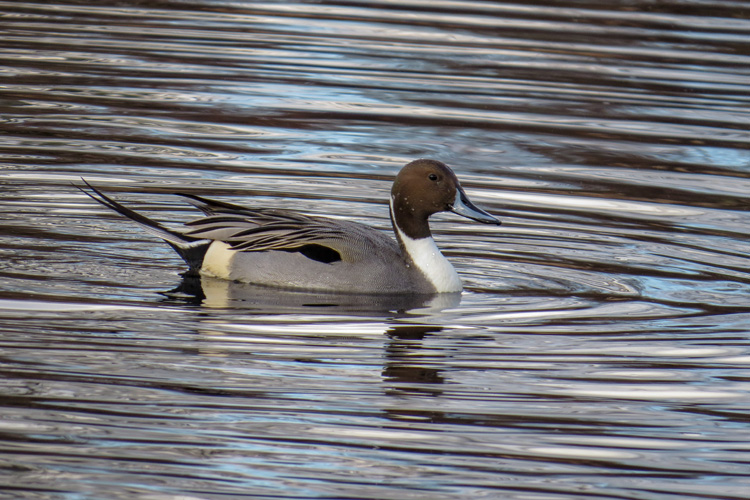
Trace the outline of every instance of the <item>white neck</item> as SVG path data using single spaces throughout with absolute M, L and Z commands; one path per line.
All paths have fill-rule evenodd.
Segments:
M 413 263 L 433 285 L 438 293 L 451 292 L 460 292 L 462 288 L 462 283 L 457 273 L 452 265 L 442 254 L 431 236 L 419 239 L 413 239 L 406 235 L 399 227 L 393 214 L 393 200 L 391 200 L 390 209 L 394 228 L 403 247 Z

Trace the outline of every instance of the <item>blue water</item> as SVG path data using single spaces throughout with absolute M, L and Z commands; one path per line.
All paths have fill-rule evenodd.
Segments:
M 0 414 L 0 499 L 419 499 L 458 498 L 635 500 L 748 499 L 750 428 L 750 239 L 750 2 L 511 3 L 495 2 L 181 2 L 0 2 Z M 461 299 L 408 302 L 278 292 L 225 282 L 183 280 L 183 262 L 167 245 L 78 192 L 81 177 L 153 218 L 178 226 L 198 214 L 173 193 L 187 192 L 254 206 L 286 208 L 356 220 L 389 232 L 387 201 L 391 180 L 404 163 L 419 157 L 435 158 L 452 165 L 472 200 L 503 220 L 502 227 L 481 226 L 446 213 L 432 218 L 434 236 L 466 284 Z

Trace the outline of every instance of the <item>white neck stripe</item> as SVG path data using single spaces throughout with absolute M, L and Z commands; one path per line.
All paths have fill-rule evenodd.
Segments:
M 393 206 L 393 201 L 391 197 L 390 210 L 394 229 L 405 251 L 414 264 L 434 286 L 437 292 L 460 292 L 462 288 L 462 283 L 457 273 L 451 264 L 441 253 L 432 237 L 413 239 L 405 234 L 398 225 L 394 215 Z

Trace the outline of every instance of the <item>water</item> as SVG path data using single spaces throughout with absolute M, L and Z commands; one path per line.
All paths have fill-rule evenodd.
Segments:
M 0 2 L 3 23 L 0 47 L 0 373 L 0 499 L 156 499 L 285 498 L 398 499 L 748 499 L 750 382 L 750 214 L 750 2 L 499 3 L 487 2 L 198 2 Z M 181 280 L 182 261 L 165 245 L 78 192 L 81 177 L 156 219 L 181 223 L 196 215 L 174 192 L 197 193 L 236 202 L 342 216 L 388 230 L 387 196 L 392 177 L 404 163 L 422 156 L 451 163 L 473 200 L 503 220 L 503 227 L 490 227 L 439 214 L 432 225 L 437 240 L 466 282 L 461 300 L 398 302 L 270 291 L 217 281 L 198 283 Z

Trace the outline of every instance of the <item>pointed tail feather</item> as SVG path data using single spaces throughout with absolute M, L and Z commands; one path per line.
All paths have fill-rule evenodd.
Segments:
M 123 205 L 106 195 L 82 178 L 83 182 L 94 194 L 79 186 L 75 186 L 89 197 L 108 208 L 119 213 L 138 224 L 152 234 L 159 237 L 169 244 L 183 259 L 189 266 L 191 271 L 198 271 L 202 265 L 205 254 L 212 241 L 187 236 L 139 213 Z

